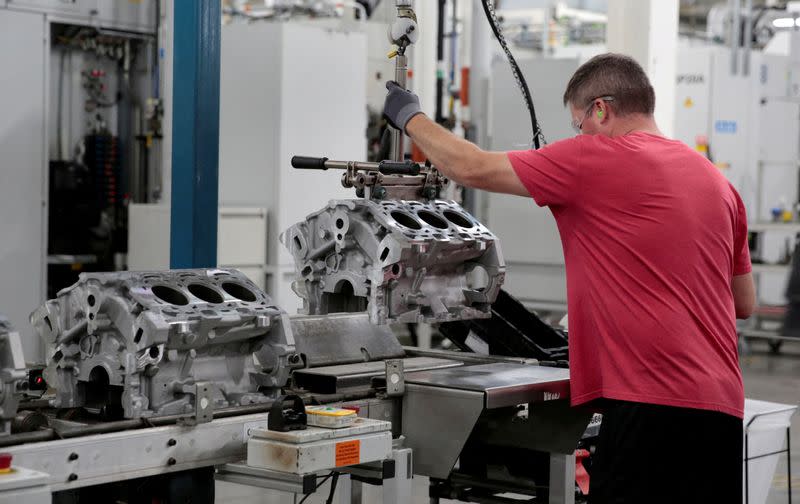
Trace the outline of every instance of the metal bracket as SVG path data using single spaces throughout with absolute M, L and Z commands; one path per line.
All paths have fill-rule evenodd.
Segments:
M 393 479 L 396 475 L 396 461 L 393 459 L 387 459 L 377 462 L 353 466 L 337 469 L 337 472 L 350 475 L 352 480 L 375 486 L 383 485 L 384 481 Z
M 230 463 L 219 467 L 215 479 L 238 484 L 304 495 L 310 494 L 316 491 L 318 478 L 316 473 L 310 473 L 299 475 L 291 473 L 248 466 L 244 463 Z
M 404 395 L 405 390 L 404 371 L 404 363 L 402 359 L 391 359 L 385 361 L 386 371 L 386 382 L 387 396 L 392 397 Z
M 194 412 L 186 416 L 181 422 L 186 425 L 195 425 L 209 422 L 213 420 L 213 412 L 214 408 L 213 399 L 213 386 L 211 382 L 198 382 L 191 386 L 184 386 L 188 393 L 195 395 Z

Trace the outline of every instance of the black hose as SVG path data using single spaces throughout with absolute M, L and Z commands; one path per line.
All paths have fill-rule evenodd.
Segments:
M 482 0 L 483 10 L 495 36 L 507 57 L 512 69 L 512 73 L 522 93 L 529 112 L 532 130 L 533 134 L 532 143 L 537 150 L 544 141 L 542 131 L 537 119 L 534 106 L 528 85 L 517 63 L 510 50 L 497 22 L 492 0 Z
M 445 20 L 445 8 L 446 0 L 439 0 L 437 13 L 438 17 L 437 24 L 437 64 L 435 118 L 435 123 L 442 124 L 444 121 L 443 109 L 444 87 L 443 62 L 444 60 L 444 42 Z
M 326 501 L 326 504 L 332 504 L 334 497 L 338 481 L 340 474 L 335 472 L 332 477 L 329 495 Z
M 66 160 L 70 154 L 62 152 L 63 134 L 63 97 L 65 66 L 65 61 L 67 57 L 67 48 L 65 47 L 60 52 L 59 70 L 57 98 L 57 116 L 56 120 L 57 126 L 57 144 L 58 160 Z

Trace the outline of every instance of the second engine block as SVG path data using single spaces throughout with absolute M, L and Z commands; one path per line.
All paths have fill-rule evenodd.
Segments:
M 300 356 L 296 354 L 288 316 L 273 304 L 267 295 L 236 270 L 199 269 L 155 272 L 83 273 L 76 284 L 64 290 L 31 315 L 31 322 L 52 351 L 45 373 L 46 380 L 58 392 L 52 405 L 61 408 L 84 407 L 130 418 L 171 415 L 185 415 L 198 422 L 209 421 L 214 408 L 267 402 L 286 384 L 291 368 L 302 365 Z
M 450 201 L 360 200 L 332 200 L 328 206 L 287 230 L 280 238 L 294 256 L 298 275 L 294 290 L 304 301 L 304 313 L 316 315 L 338 312 L 368 311 L 371 322 L 379 324 L 394 322 L 437 322 L 490 317 L 490 304 L 495 300 L 504 279 L 505 269 L 498 238 L 456 203 Z

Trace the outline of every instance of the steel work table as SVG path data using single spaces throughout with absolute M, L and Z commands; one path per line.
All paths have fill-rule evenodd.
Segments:
M 565 369 L 503 362 L 470 366 L 463 366 L 406 373 L 405 378 L 406 384 L 412 384 L 483 393 L 485 394 L 485 408 L 491 409 L 533 402 L 569 398 L 569 370 Z

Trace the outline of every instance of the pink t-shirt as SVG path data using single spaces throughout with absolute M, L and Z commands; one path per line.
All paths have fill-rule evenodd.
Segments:
M 742 418 L 744 395 L 738 359 L 734 302 L 731 287 L 732 277 L 750 272 L 746 211 L 738 193 L 712 163 L 682 143 L 651 134 L 638 132 L 615 138 L 584 135 L 551 144 L 541 149 L 508 153 L 513 168 L 538 205 L 550 208 L 557 222 L 565 256 L 567 280 L 572 404 L 576 405 L 603 398 L 718 411 Z

